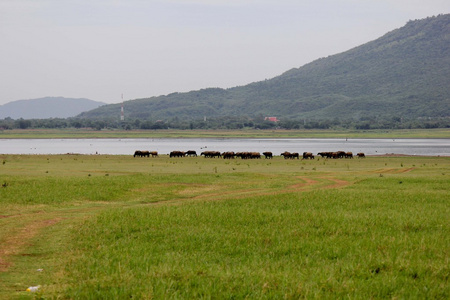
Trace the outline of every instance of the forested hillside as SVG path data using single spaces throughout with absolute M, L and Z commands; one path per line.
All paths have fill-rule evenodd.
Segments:
M 373 41 L 339 54 L 316 60 L 299 68 L 294 68 L 275 78 L 229 89 L 211 88 L 185 93 L 174 93 L 169 95 L 129 101 L 125 102 L 125 119 L 130 120 L 196 120 L 206 118 L 276 116 L 283 120 L 300 119 L 340 119 L 367 120 L 381 118 L 415 119 L 420 118 L 446 118 L 450 116 L 450 14 L 446 14 L 408 22 L 404 27 L 392 31 Z M 81 114 L 79 118 L 120 118 L 120 104 L 104 106 Z

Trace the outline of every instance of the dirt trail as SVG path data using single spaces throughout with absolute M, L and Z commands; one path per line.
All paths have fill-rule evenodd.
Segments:
M 289 188 L 291 188 L 298 191 L 315 188 L 320 189 L 324 189 L 341 188 L 346 186 L 350 184 L 350 182 L 343 180 L 327 176 L 321 176 L 317 177 L 314 177 L 317 179 L 312 179 L 308 177 L 297 177 L 300 179 L 304 181 L 305 181 L 305 183 L 301 183 L 294 185 Z
M 295 190 L 303 190 L 309 187 L 311 187 L 318 184 L 320 182 L 318 181 L 307 177 L 303 177 L 297 176 L 297 178 L 304 181 L 304 182 L 299 183 L 291 186 L 288 188 Z
M 334 184 L 328 185 L 322 188 L 328 189 L 332 189 L 341 188 L 346 186 L 350 184 L 350 182 L 343 180 L 335 178 L 321 177 L 322 178 L 329 180 L 333 182 L 334 182 Z
M 351 183 L 349 182 L 328 176 L 312 177 L 314 178 L 309 177 L 297 176 L 302 182 L 289 186 L 284 189 L 275 191 L 270 188 L 259 188 L 229 191 L 224 191 L 216 190 L 213 192 L 205 193 L 182 199 L 168 200 L 150 203 L 145 205 L 173 205 L 182 204 L 190 201 L 203 200 L 209 201 L 228 199 L 232 198 L 235 199 L 239 199 L 251 196 L 265 196 L 276 195 L 285 192 L 298 192 L 316 189 L 332 189 L 345 187 Z
M 32 213 L 18 214 L 5 216 L 1 216 L 1 218 L 8 219 L 9 222 L 21 221 L 17 219 L 25 220 L 21 225 L 11 231 L 0 244 L 0 272 L 6 272 L 12 264 L 11 257 L 18 255 L 25 255 L 26 248 L 31 245 L 31 240 L 39 234 L 44 228 L 55 225 L 65 219 L 71 218 L 73 215 L 77 215 L 83 212 L 85 213 L 98 211 L 100 209 L 106 207 L 103 205 L 95 205 L 90 207 L 78 208 L 72 208 L 62 211 L 45 213 L 41 211 Z
M 31 239 L 38 234 L 39 231 L 46 227 L 51 226 L 59 222 L 62 218 L 56 218 L 52 219 L 37 220 L 29 222 L 23 227 L 16 230 L 12 234 L 7 236 L 7 237 L 0 247 L 0 272 L 3 272 L 7 270 L 11 264 L 8 257 L 22 253 L 22 249 L 29 245 Z M 23 217 L 21 214 L 16 216 L 12 216 L 11 218 L 19 217 Z
M 414 170 L 416 168 L 383 168 L 385 169 L 380 169 L 372 171 L 372 173 L 376 173 L 391 174 L 398 174 L 410 172 Z
M 57 224 L 62 220 L 73 216 L 82 212 L 93 212 L 105 208 L 104 204 L 90 207 L 77 209 L 69 209 L 65 211 L 42 213 L 19 214 L 10 216 L 0 216 L 3 218 L 14 219 L 19 218 L 30 219 L 20 227 L 12 231 L 0 245 L 0 272 L 6 272 L 12 264 L 11 259 L 12 256 L 23 254 L 32 239 L 39 234 L 40 231 L 47 227 Z M 235 199 L 239 199 L 251 196 L 263 196 L 276 195 L 285 192 L 298 192 L 316 189 L 327 189 L 340 188 L 351 184 L 346 181 L 328 176 L 312 177 L 296 176 L 301 182 L 292 185 L 282 190 L 274 190 L 270 188 L 259 188 L 242 190 L 224 191 L 213 189 L 204 189 L 202 194 L 184 198 L 179 198 L 171 200 L 166 200 L 144 204 L 111 204 L 110 207 L 131 207 L 145 205 L 177 205 L 193 201 L 204 200 L 208 201 L 212 200 Z

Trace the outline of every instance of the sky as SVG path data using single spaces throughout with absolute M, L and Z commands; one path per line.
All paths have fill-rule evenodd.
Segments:
M 88 98 L 92 100 L 113 103 L 130 100 L 212 87 L 229 88 L 275 77 L 293 68 L 297 68 L 314 60 L 342 52 L 376 39 L 390 31 L 404 26 L 408 21 L 450 12 L 450 1 L 445 0 L 159 0 L 0 0 L 0 105 L 13 101 L 46 97 Z

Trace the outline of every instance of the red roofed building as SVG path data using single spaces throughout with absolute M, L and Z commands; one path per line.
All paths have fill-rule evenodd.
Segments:
M 274 122 L 278 122 L 279 120 L 278 121 L 277 117 L 265 117 L 264 121 L 265 120 L 266 120 Z

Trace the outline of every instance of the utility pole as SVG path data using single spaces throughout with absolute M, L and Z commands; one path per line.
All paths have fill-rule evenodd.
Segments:
M 121 113 L 120 120 L 123 121 L 124 121 L 124 107 L 123 96 L 123 92 L 122 94 L 122 98 Z

